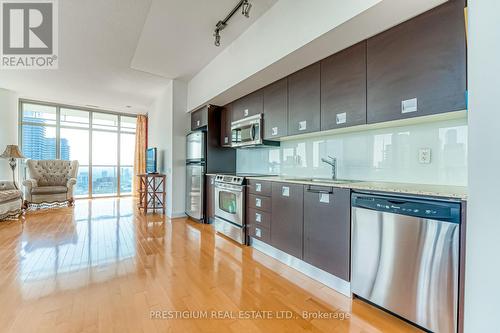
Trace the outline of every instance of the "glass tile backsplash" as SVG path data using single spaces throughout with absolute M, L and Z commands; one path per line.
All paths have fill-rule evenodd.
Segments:
M 275 174 L 284 176 L 303 177 L 331 177 L 331 167 L 320 160 L 329 156 L 337 157 L 337 178 L 342 179 L 350 179 L 370 181 L 382 181 L 467 186 L 467 119 L 456 119 L 437 122 L 340 134 L 320 136 L 312 138 L 283 141 L 280 147 L 252 149 L 238 149 L 237 154 L 237 172 Z M 420 149 L 430 149 L 431 153 L 430 163 L 422 163 L 419 158 Z

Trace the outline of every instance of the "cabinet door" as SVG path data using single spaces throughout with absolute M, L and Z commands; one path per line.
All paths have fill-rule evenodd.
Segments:
M 208 122 L 208 106 L 199 109 L 191 113 L 191 130 L 196 130 L 202 127 L 207 126 Z
M 209 176 L 206 176 L 207 180 L 206 182 L 207 190 L 207 203 L 206 208 L 207 212 L 206 214 L 208 222 L 208 223 L 212 223 L 215 216 L 215 176 L 211 175 L 207 175 Z
M 337 188 L 314 186 L 305 186 L 304 199 L 304 261 L 309 263 L 346 281 L 349 281 L 350 254 L 350 190 Z
M 263 113 L 263 94 L 262 90 L 258 90 L 237 100 L 233 104 L 232 117 L 232 121 L 239 120 L 250 116 Z
M 293 74 L 288 77 L 288 135 L 320 131 L 320 95 L 321 91 L 320 86 L 320 63 L 318 62 L 303 69 Z
M 287 77 L 268 86 L 263 89 L 264 111 L 264 138 L 270 140 L 282 137 L 287 135 L 288 90 L 288 82 Z
M 271 224 L 271 245 L 297 258 L 302 259 L 303 239 L 303 185 L 283 183 L 272 183 L 272 201 Z
M 227 104 L 229 105 L 224 106 L 221 111 L 221 135 L 220 142 L 221 146 L 226 147 L 230 147 L 231 145 L 231 130 L 232 108 L 232 104 Z
M 321 130 L 326 130 L 363 124 L 366 124 L 366 40 L 351 47 L 333 55 L 321 61 Z
M 466 71 L 466 44 L 464 26 L 464 0 L 454 0 L 446 3 L 369 39 L 367 43 L 367 122 L 372 123 L 440 113 L 465 109 Z

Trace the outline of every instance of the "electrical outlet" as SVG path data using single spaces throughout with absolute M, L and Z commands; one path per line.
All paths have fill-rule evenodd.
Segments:
M 418 157 L 419 159 L 419 163 L 424 164 L 430 164 L 431 162 L 431 149 L 429 148 L 421 148 L 420 150 L 419 148 L 419 153 Z

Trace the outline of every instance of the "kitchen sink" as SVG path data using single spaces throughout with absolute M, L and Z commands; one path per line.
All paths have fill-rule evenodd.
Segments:
M 357 180 L 353 180 L 339 179 L 335 180 L 327 178 L 288 178 L 284 180 L 293 181 L 308 182 L 319 183 L 340 184 L 344 184 L 360 182 Z

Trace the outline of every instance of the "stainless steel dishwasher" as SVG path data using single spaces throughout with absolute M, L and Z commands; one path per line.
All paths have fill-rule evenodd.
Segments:
M 357 193 L 352 193 L 352 251 L 351 286 L 353 294 L 385 309 L 432 332 L 456 333 L 457 329 L 460 215 L 461 210 L 459 202 L 420 199 Z

